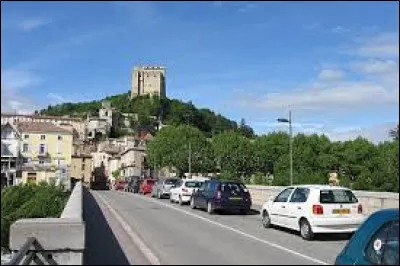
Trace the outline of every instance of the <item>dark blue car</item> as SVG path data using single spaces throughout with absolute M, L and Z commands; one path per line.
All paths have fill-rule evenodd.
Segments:
M 196 191 L 193 194 L 191 200 L 191 206 L 193 209 L 197 208 L 206 209 L 208 213 L 212 213 L 217 210 L 239 211 L 243 214 L 249 213 L 252 204 L 250 195 L 248 190 L 244 184 L 240 182 L 228 181 L 214 180 L 204 181 L 203 185 Z
M 346 246 L 336 258 L 335 265 L 399 265 L 399 209 L 385 209 L 373 213 L 359 228 L 352 237 Z

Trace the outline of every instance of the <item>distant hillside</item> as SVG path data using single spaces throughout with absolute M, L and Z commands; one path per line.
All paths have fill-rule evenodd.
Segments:
M 131 121 L 133 125 L 134 129 L 138 127 L 155 127 L 157 120 L 150 117 L 156 117 L 161 120 L 163 124 L 170 125 L 190 124 L 190 125 L 198 128 L 208 136 L 214 135 L 218 133 L 230 130 L 237 130 L 247 137 L 253 137 L 254 133 L 252 128 L 246 125 L 243 119 L 239 124 L 233 121 L 208 109 L 197 109 L 191 102 L 185 103 L 179 100 L 173 99 L 161 99 L 157 97 L 150 98 L 149 96 L 142 96 L 130 100 L 130 93 L 123 93 L 97 101 L 74 103 L 65 103 L 52 106 L 51 104 L 45 109 L 40 110 L 39 113 L 43 115 L 49 115 L 60 116 L 67 115 L 84 118 L 89 113 L 95 113 L 101 106 L 101 102 L 105 100 L 110 101 L 112 106 L 122 113 L 138 113 L 138 121 Z

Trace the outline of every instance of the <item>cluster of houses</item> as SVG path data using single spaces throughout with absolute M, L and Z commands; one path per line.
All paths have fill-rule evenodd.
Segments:
M 96 117 L 90 116 L 84 119 L 56 116 L 44 116 L 36 114 L 28 115 L 5 113 L 1 113 L 1 187 L 16 185 L 20 183 L 38 183 L 42 181 L 70 184 L 72 180 L 81 180 L 88 185 L 93 179 L 93 172 L 96 167 L 104 167 L 105 175 L 112 181 L 116 179 L 132 176 L 144 176 L 151 175 L 146 159 L 146 143 L 153 136 L 147 132 L 140 132 L 119 138 L 111 139 L 106 137 L 115 122 L 115 113 L 108 102 L 104 102 Z M 94 139 L 99 135 L 104 136 L 100 142 Z M 128 121 L 123 121 L 128 129 L 129 127 Z

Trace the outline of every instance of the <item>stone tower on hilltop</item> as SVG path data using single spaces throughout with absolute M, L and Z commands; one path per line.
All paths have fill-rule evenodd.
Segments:
M 166 71 L 165 67 L 147 66 L 143 66 L 139 67 L 134 67 L 132 72 L 131 91 L 131 98 L 142 95 L 157 95 L 162 98 L 166 98 L 166 92 L 165 71 Z

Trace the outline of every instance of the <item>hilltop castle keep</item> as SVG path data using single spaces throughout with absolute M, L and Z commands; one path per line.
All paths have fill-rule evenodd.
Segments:
M 166 97 L 166 92 L 165 71 L 166 69 L 164 67 L 146 66 L 139 67 L 134 67 L 132 72 L 131 91 L 131 98 L 142 95 L 157 95 L 163 98 Z

